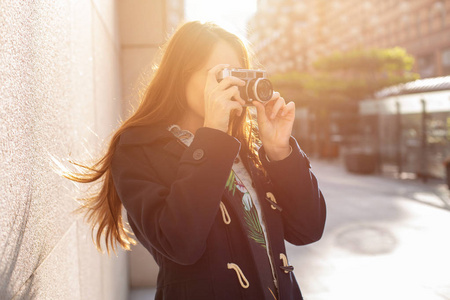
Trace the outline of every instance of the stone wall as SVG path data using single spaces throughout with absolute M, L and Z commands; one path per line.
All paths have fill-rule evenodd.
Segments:
M 92 242 L 89 229 L 80 217 L 69 213 L 78 206 L 74 199 L 80 195 L 80 187 L 61 177 L 52 170 L 51 156 L 61 159 L 80 159 L 98 156 L 124 111 L 121 91 L 121 50 L 115 1 L 98 0 L 36 1 L 23 1 L 5 0 L 0 2 L 0 184 L 0 299 L 127 299 L 129 285 L 127 256 L 124 251 L 119 251 L 117 256 L 98 253 Z

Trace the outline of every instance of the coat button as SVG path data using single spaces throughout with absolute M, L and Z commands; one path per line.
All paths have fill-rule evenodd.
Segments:
M 267 192 L 266 195 L 266 199 L 270 204 L 271 202 L 271 208 L 274 210 L 278 209 L 281 213 L 282 209 L 277 203 L 275 196 L 271 192 Z
M 204 154 L 204 150 L 202 149 L 197 149 L 193 152 L 193 156 L 194 160 L 201 160 L 199 159 L 203 158 Z
M 239 163 L 240 161 L 239 157 L 236 157 L 234 161 L 235 164 Z
M 268 198 L 272 201 L 276 203 L 277 203 L 275 196 L 272 194 L 274 193 L 268 192 L 266 194 L 267 199 Z

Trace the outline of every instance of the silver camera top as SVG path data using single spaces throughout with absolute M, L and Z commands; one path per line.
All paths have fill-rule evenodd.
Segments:
M 219 72 L 219 73 L 217 77 L 218 80 L 221 80 L 227 77 L 232 76 L 242 79 L 265 78 L 267 78 L 267 74 L 266 71 L 258 69 L 248 69 L 234 68 L 230 69 L 226 68 Z

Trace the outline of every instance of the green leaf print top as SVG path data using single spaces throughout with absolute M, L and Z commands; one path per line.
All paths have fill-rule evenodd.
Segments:
M 237 188 L 243 194 L 242 199 L 242 203 L 244 210 L 244 219 L 248 229 L 248 236 L 263 247 L 265 249 L 267 249 L 266 242 L 264 234 L 257 211 L 254 205 L 251 197 L 249 193 L 246 188 L 236 175 L 236 173 L 232 170 L 228 179 L 226 186 L 234 195 Z

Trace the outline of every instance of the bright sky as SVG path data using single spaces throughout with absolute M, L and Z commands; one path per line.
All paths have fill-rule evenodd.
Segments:
M 187 21 L 199 20 L 202 21 L 212 21 L 225 28 L 233 32 L 246 37 L 246 24 L 249 18 L 256 12 L 257 0 L 185 0 L 185 17 Z

